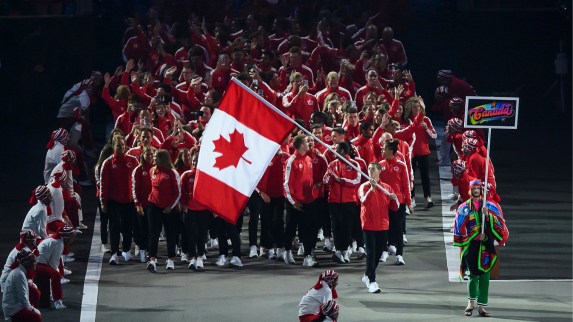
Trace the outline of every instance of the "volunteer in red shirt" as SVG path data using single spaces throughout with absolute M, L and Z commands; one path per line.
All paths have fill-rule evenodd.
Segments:
M 284 227 L 283 214 L 285 207 L 284 189 L 282 182 L 284 176 L 285 166 L 289 158 L 288 154 L 279 149 L 271 161 L 257 186 L 256 190 L 263 201 L 261 212 L 261 246 L 268 249 L 268 259 L 282 259 L 284 253 Z
M 181 198 L 180 203 L 182 207 L 184 226 L 188 240 L 188 244 L 189 250 L 188 254 L 189 262 L 188 268 L 201 272 L 204 268 L 203 257 L 206 253 L 204 236 L 207 236 L 207 232 L 211 218 L 212 220 L 212 213 L 205 207 L 197 203 L 193 197 L 193 192 L 195 179 L 198 154 L 195 154 L 192 160 L 192 168 L 182 174 L 180 183 L 181 187 Z
M 107 213 L 109 218 L 111 249 L 112 255 L 109 261 L 110 265 L 115 265 L 119 264 L 118 255 L 120 255 L 119 249 L 120 231 L 123 237 L 122 248 L 123 250 L 121 254 L 127 262 L 131 259 L 130 251 L 132 239 L 132 233 L 134 217 L 134 212 L 133 197 L 131 193 L 131 184 L 132 172 L 138 164 L 138 160 L 130 155 L 125 154 L 126 149 L 125 140 L 121 137 L 114 137 L 112 144 L 114 154 L 104 161 L 101 168 L 100 181 L 100 199 L 102 212 Z
M 319 106 L 324 106 L 324 102 L 327 95 L 333 92 L 338 94 L 340 103 L 343 103 L 347 101 L 351 101 L 352 100 L 350 92 L 346 89 L 339 86 L 338 81 L 339 83 L 339 78 L 338 73 L 333 71 L 327 74 L 326 83 L 326 88 L 316 93 L 317 103 L 318 101 Z
M 283 106 L 289 115 L 294 119 L 303 119 L 307 128 L 308 128 L 310 123 L 310 118 L 313 112 L 318 111 L 319 109 L 316 98 L 312 95 L 308 93 L 309 87 L 308 85 L 303 84 L 303 78 L 301 73 L 297 72 L 293 72 L 290 76 L 291 91 L 284 96 L 282 100 Z
M 412 148 L 412 166 L 414 171 L 419 165 L 425 202 L 425 208 L 430 208 L 434 206 L 434 203 L 431 198 L 429 171 L 430 161 L 430 156 L 429 139 L 436 139 L 437 135 L 431 121 L 428 117 L 424 116 L 422 121 L 415 131 L 416 138 Z M 405 113 L 412 122 L 421 113 L 425 113 L 425 106 L 423 100 L 419 97 L 409 98 L 406 104 Z M 415 195 L 415 187 L 413 187 L 411 195 L 413 199 Z
M 407 206 L 412 214 L 413 212 L 412 202 L 410 196 L 410 188 L 406 165 L 405 163 L 396 159 L 396 154 L 398 150 L 398 140 L 390 140 L 385 143 L 383 150 L 383 155 L 384 159 L 380 163 L 381 167 L 380 180 L 385 183 L 391 186 L 398 199 L 400 206 L 397 211 L 391 211 L 389 214 L 390 221 L 388 242 L 390 246 L 388 252 L 383 252 L 381 260 L 385 261 L 389 253 L 396 253 L 396 265 L 404 265 L 403 254 L 403 220 Z
M 347 249 L 351 242 L 352 226 L 353 215 L 355 211 L 356 195 L 356 189 L 360 183 L 361 177 L 360 173 L 343 161 L 338 159 L 331 162 L 323 179 L 324 184 L 330 185 L 330 190 L 328 198 L 329 205 L 333 226 L 335 246 L 337 250 L 333 256 L 334 260 L 340 263 L 349 262 L 349 256 Z M 346 142 L 339 142 L 336 145 L 336 152 L 359 168 L 358 162 L 350 159 L 349 153 L 350 151 L 350 144 Z
M 146 215 L 148 203 L 148 198 L 151 191 L 151 180 L 150 171 L 153 165 L 154 148 L 150 146 L 144 146 L 141 151 L 141 155 L 139 159 L 139 164 L 132 173 L 132 195 L 135 205 L 137 216 L 136 224 L 138 225 L 137 233 L 134 240 L 139 247 L 140 262 L 145 263 L 146 261 L 146 253 L 148 241 L 148 220 Z
M 376 161 L 373 148 L 372 136 L 374 131 L 374 128 L 370 122 L 365 122 L 360 123 L 360 135 L 352 140 L 351 143 L 355 146 L 359 153 L 361 158 L 368 164 L 372 162 Z
M 314 210 L 314 205 L 315 197 L 313 193 L 313 162 L 307 154 L 309 149 L 308 142 L 305 135 L 298 135 L 293 140 L 293 145 L 295 152 L 288 160 L 285 169 L 285 175 L 283 183 L 285 191 L 287 216 L 285 231 L 285 252 L 283 256 L 285 263 L 295 264 L 291 249 L 298 225 L 299 236 L 303 243 L 304 247 L 304 257 L 303 266 L 308 267 L 314 267 L 319 264 L 312 258 L 311 253 L 316 244 L 316 238 L 318 231 L 318 216 Z
M 148 198 L 148 207 L 147 211 L 149 232 L 149 241 L 148 245 L 149 259 L 147 269 L 153 273 L 157 272 L 157 256 L 159 236 L 163 224 L 165 231 L 167 242 L 168 258 L 166 262 L 166 270 L 172 270 L 175 268 L 173 260 L 175 256 L 176 236 L 178 229 L 178 219 L 174 209 L 177 205 L 181 196 L 179 175 L 172 165 L 169 154 L 166 150 L 160 150 L 154 152 L 154 160 L 155 166 L 150 170 L 151 176 L 151 184 L 152 188 Z
M 376 269 L 383 251 L 386 249 L 387 239 L 387 233 L 389 229 L 389 209 L 394 211 L 398 210 L 398 200 L 391 187 L 380 180 L 381 166 L 375 162 L 371 162 L 368 167 L 369 181 L 362 184 L 359 189 L 359 197 L 361 204 L 360 218 L 365 241 L 366 253 L 366 269 L 364 277 L 362 279 L 368 288 L 370 293 L 380 293 L 381 291 L 376 280 Z M 379 185 L 387 191 L 390 195 L 382 191 L 377 185 Z

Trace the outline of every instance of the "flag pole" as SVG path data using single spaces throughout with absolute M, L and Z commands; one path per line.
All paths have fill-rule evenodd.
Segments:
M 234 77 L 230 80 L 234 82 L 240 86 L 247 91 L 252 94 L 260 100 L 268 107 L 287 120 L 292 123 L 298 128 L 303 131 L 306 135 L 311 136 L 315 141 L 319 143 L 335 155 L 341 160 L 361 174 L 361 175 L 370 180 L 371 178 L 367 175 L 358 167 L 338 153 L 328 145 L 314 135 L 309 131 L 272 104 L 265 99 L 261 96 L 256 93 L 251 89 L 240 81 Z M 376 183 L 376 187 L 382 191 L 390 197 L 391 193 L 380 185 Z
M 488 138 L 486 156 L 485 178 L 484 189 L 484 197 L 483 195 L 484 202 L 482 208 L 482 221 L 481 234 L 485 233 L 484 232 L 485 224 L 485 214 L 483 211 L 483 207 L 487 207 L 487 197 L 488 177 L 490 153 L 491 133 L 491 127 L 489 127 L 488 130 Z

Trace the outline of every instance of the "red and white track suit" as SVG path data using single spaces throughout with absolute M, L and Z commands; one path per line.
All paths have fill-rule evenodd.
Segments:
M 389 219 L 388 210 L 397 211 L 399 206 L 393 199 L 380 189 L 371 189 L 371 185 L 370 182 L 364 182 L 359 188 L 359 197 L 361 204 L 361 209 L 360 214 L 362 230 L 379 231 L 389 230 Z M 377 179 L 377 183 L 385 189 L 391 194 L 394 192 L 391 186 Z
M 329 185 L 330 189 L 328 200 L 329 203 L 345 203 L 356 202 L 356 188 L 360 185 L 361 175 L 356 170 L 344 162 L 338 159 L 333 161 L 328 165 L 328 169 L 323 179 L 324 184 Z M 353 160 L 347 155 L 346 159 L 359 168 L 359 165 L 357 161 Z M 338 177 L 340 181 L 335 180 L 334 175 Z
M 385 159 L 380 162 L 382 168 L 380 176 L 380 180 L 385 183 L 391 186 L 394 192 L 398 198 L 399 204 L 405 204 L 409 206 L 412 204 L 410 193 L 410 188 L 408 175 L 408 171 L 405 163 L 396 159 L 396 156 L 392 159 Z
M 314 201 L 313 190 L 313 164 L 311 158 L 306 155 L 302 155 L 296 152 L 290 156 L 285 167 L 285 174 L 283 182 L 286 199 L 293 205 L 298 202 L 302 204 L 308 204 Z

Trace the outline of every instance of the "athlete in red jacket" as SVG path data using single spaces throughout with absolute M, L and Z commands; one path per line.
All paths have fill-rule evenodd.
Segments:
M 169 153 L 165 150 L 156 150 L 154 156 L 154 161 L 156 166 L 150 169 L 152 189 L 148 199 L 149 202 L 147 211 L 149 230 L 149 242 L 148 246 L 149 258 L 147 269 L 154 273 L 156 272 L 156 260 L 159 236 L 161 231 L 162 225 L 164 225 L 167 239 L 168 259 L 166 262 L 166 267 L 169 271 L 174 269 L 174 264 L 173 259 L 175 256 L 176 236 L 178 220 L 174 209 L 178 204 L 181 195 L 178 172 L 174 169 L 169 157 Z
M 261 246 L 268 249 L 268 259 L 282 258 L 284 253 L 284 225 L 283 214 L 285 207 L 284 187 L 282 181 L 284 177 L 285 165 L 289 158 L 288 154 L 279 149 L 271 161 L 257 186 L 256 190 L 263 201 L 261 212 Z
M 423 120 L 420 125 L 415 131 L 416 137 L 412 147 L 412 166 L 415 172 L 415 170 L 419 164 L 425 202 L 425 208 L 430 208 L 434 206 L 431 196 L 429 175 L 430 151 L 428 141 L 437 137 L 437 134 L 429 118 L 424 116 Z M 409 119 L 413 121 L 423 111 L 425 111 L 425 106 L 423 100 L 418 97 L 413 97 L 408 100 L 406 104 L 406 114 L 410 111 Z M 415 197 L 415 186 L 412 190 L 412 197 Z
M 288 115 L 289 115 L 294 119 L 301 119 L 305 122 L 305 126 L 309 128 L 311 114 L 319 110 L 316 98 L 312 95 L 308 93 L 309 85 L 304 85 L 302 74 L 295 72 L 290 75 L 291 91 L 282 97 L 282 104 Z
M 386 249 L 387 239 L 387 232 L 389 229 L 389 208 L 397 212 L 399 204 L 396 196 L 390 186 L 380 181 L 381 165 L 374 162 L 369 164 L 368 169 L 368 173 L 371 178 L 370 181 L 362 184 L 359 189 L 359 196 L 361 203 L 361 226 L 364 233 L 366 252 L 366 270 L 363 280 L 371 293 L 379 293 L 380 289 L 376 281 L 376 269 L 383 251 Z M 377 185 L 382 186 L 388 193 L 382 191 Z
M 197 159 L 198 155 L 195 155 L 192 161 L 192 169 L 184 172 L 181 178 L 181 201 L 183 216 L 183 221 L 189 248 L 188 254 L 189 262 L 188 268 L 199 271 L 204 270 L 203 257 L 205 254 L 205 242 L 204 237 L 207 233 L 209 222 L 212 218 L 212 214 L 208 209 L 197 203 L 193 197 L 193 193 L 195 180 Z
M 356 189 L 360 183 L 361 175 L 354 169 L 343 161 L 339 160 L 334 160 L 329 164 L 328 169 L 324 177 L 323 182 L 331 187 L 328 200 L 332 219 L 336 251 L 332 258 L 337 262 L 342 263 L 349 261 L 349 255 L 347 249 L 351 242 L 352 228 L 352 221 L 355 210 L 356 196 Z M 350 145 L 346 142 L 340 142 L 336 144 L 336 152 L 359 168 L 359 164 L 355 161 L 350 159 L 349 153 L 350 149 Z
M 398 199 L 400 206 L 398 210 L 390 212 L 390 220 L 389 245 L 395 246 L 396 250 L 396 265 L 404 265 L 403 254 L 403 218 L 407 206 L 412 214 L 413 209 L 409 191 L 409 180 L 408 178 L 406 164 L 400 161 L 397 161 L 395 156 L 398 150 L 398 140 L 390 140 L 385 143 L 383 151 L 384 160 L 380 162 L 381 168 L 380 180 L 385 183 L 389 184 L 392 188 Z M 389 247 L 392 251 L 394 252 L 393 248 Z
M 371 123 L 365 121 L 360 124 L 360 135 L 352 140 L 351 143 L 355 146 L 359 153 L 361 158 L 368 164 L 376 160 L 374 152 L 373 144 L 372 139 L 374 129 Z
M 132 194 L 137 214 L 137 222 L 138 228 L 136 231 L 135 241 L 140 250 L 140 261 L 145 264 L 146 261 L 146 253 L 148 241 L 148 220 L 146 215 L 148 203 L 148 198 L 151 191 L 151 176 L 150 171 L 153 165 L 153 159 L 154 149 L 150 146 L 143 146 L 140 158 L 140 164 L 136 167 L 132 173 Z
M 118 258 L 119 252 L 120 230 L 123 237 L 122 245 L 123 251 L 121 254 L 127 262 L 131 259 L 130 250 L 131 246 L 134 215 L 133 197 L 131 191 L 131 184 L 132 172 L 138 164 L 138 160 L 131 156 L 125 154 L 126 147 L 125 140 L 121 137 L 115 137 L 112 143 L 114 154 L 104 161 L 101 168 L 100 183 L 100 199 L 102 212 L 107 213 L 109 217 L 110 235 L 111 247 L 112 255 L 109 261 L 110 265 L 115 265 L 119 264 Z
M 304 259 L 303 266 L 307 267 L 311 267 L 319 265 L 311 256 L 311 252 L 314 248 L 316 244 L 316 238 L 318 231 L 318 216 L 314 210 L 313 177 L 313 167 L 312 160 L 308 157 L 307 153 L 309 149 L 306 136 L 302 135 L 297 135 L 293 141 L 293 146 L 296 151 L 288 160 L 285 169 L 285 175 L 283 183 L 285 190 L 285 194 L 287 201 L 287 220 L 285 230 L 285 252 L 283 256 L 284 262 L 294 264 L 294 260 L 292 256 L 291 247 L 296 231 L 297 225 L 299 229 L 299 236 L 303 243 L 304 247 Z

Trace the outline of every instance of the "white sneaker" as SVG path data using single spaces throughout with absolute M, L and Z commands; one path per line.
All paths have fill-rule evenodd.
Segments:
M 401 255 L 397 255 L 396 258 L 396 265 L 405 265 L 405 263 L 403 257 Z
M 350 262 L 350 253 L 351 252 L 347 251 L 343 253 L 343 255 L 345 262 Z
M 76 235 L 81 235 L 83 232 L 81 230 L 77 229 L 75 229 L 74 232 Z
M 76 227 L 79 229 L 83 229 L 81 230 L 86 229 L 88 228 L 83 222 L 79 222 L 78 226 Z
M 388 260 L 389 255 L 387 251 L 383 251 L 383 252 L 379 260 L 381 262 L 386 262 L 387 258 Z
M 450 193 L 452 194 L 448 194 L 447 199 L 449 199 L 453 201 L 459 200 L 458 199 L 458 194 L 454 193 Z
M 174 270 L 175 268 L 175 266 L 173 260 L 169 259 L 167 259 L 166 264 L 166 269 L 169 270 Z
M 365 275 L 364 274 L 361 280 L 362 280 L 362 282 L 367 286 L 365 287 L 369 287 L 370 283 L 369 277 Z
M 283 258 L 285 263 L 288 264 L 296 264 L 296 263 L 293 257 L 292 252 L 290 249 L 289 251 L 285 251 L 283 254 Z
M 388 247 L 388 251 L 389 255 L 395 255 L 396 253 L 396 247 L 393 245 L 389 245 Z
M 54 309 L 59 310 L 64 309 L 67 307 L 63 304 L 62 300 L 58 300 L 53 303 L 54 305 Z
M 134 247 L 134 256 L 138 256 L 140 252 L 140 247 L 136 244 Z
M 353 246 L 349 246 L 346 251 L 346 254 L 347 252 L 349 256 L 351 256 L 353 252 L 352 247 Z
M 182 254 L 181 248 L 176 245 L 175 248 L 175 252 L 176 256 L 181 256 Z
M 324 243 L 323 251 L 330 252 L 334 251 L 333 250 L 333 244 L 330 238 L 325 238 Z
M 219 248 L 218 241 L 217 239 L 210 239 L 210 248 L 214 249 L 218 249 Z
M 267 255 L 267 249 L 261 246 L 259 249 L 259 257 L 265 257 L 263 256 Z
M 373 282 L 368 285 L 368 291 L 371 293 L 380 293 L 381 291 L 377 282 Z
M 285 251 L 285 249 L 283 248 L 277 248 L 276 251 L 276 259 L 279 260 L 283 259 Z
M 270 250 L 269 248 L 268 254 L 268 258 L 269 260 L 276 259 L 277 257 L 275 250 L 276 249 L 271 248 Z
M 317 235 L 317 239 L 321 241 L 325 239 L 322 227 L 321 230 L 320 228 Z
M 353 247 L 351 249 L 353 253 L 356 252 L 357 252 L 358 246 L 357 247 L 357 242 L 355 241 L 353 241 L 351 246 Z
M 101 252 L 105 254 L 106 253 L 110 252 L 110 249 L 108 245 L 106 244 L 102 244 L 101 247 Z
M 415 208 L 416 207 L 416 203 L 414 199 L 412 197 L 412 207 Z
M 250 247 L 249 258 L 254 258 L 258 257 L 258 253 L 257 246 L 255 245 L 253 245 Z
M 207 260 L 207 258 L 206 254 L 203 254 L 201 257 L 203 261 Z
M 126 262 L 129 262 L 132 258 L 131 253 L 129 252 L 122 252 L 122 256 Z
M 65 267 L 64 266 L 63 273 L 64 271 L 64 276 L 72 274 L 72 271 Z
M 408 241 L 406 237 L 406 234 L 403 234 L 403 243 L 408 243 Z
M 220 255 L 217 261 L 216 260 L 216 265 L 220 267 L 225 266 L 227 262 L 227 259 L 225 255 Z
M 308 255 L 304 258 L 303 263 L 303 267 L 316 267 L 318 266 L 318 262 L 317 262 L 313 259 L 311 255 Z
M 62 255 L 62 259 L 64 263 L 68 263 L 76 261 L 74 260 L 76 259 L 70 256 Z
M 344 255 L 340 251 L 336 251 L 333 256 L 333 259 L 338 263 L 345 263 Z
M 243 267 L 243 265 L 239 257 L 235 256 L 233 256 L 230 261 L 230 266 L 232 267 L 239 268 Z
M 202 271 L 204 269 L 204 265 L 202 257 L 197 257 L 195 267 L 197 271 Z
M 195 270 L 197 269 L 196 264 L 197 260 L 194 258 L 193 258 L 189 261 L 188 268 L 189 269 Z
M 427 197 L 426 200 L 425 206 L 424 208 L 428 209 L 433 207 L 434 206 L 434 202 L 432 201 L 431 197 Z
M 110 265 L 118 265 L 119 263 L 117 256 L 117 254 L 113 254 L 110 259 L 109 262 Z
M 61 285 L 62 285 L 66 284 L 70 282 L 70 280 L 64 277 L 61 277 Z
M 304 254 L 304 245 L 301 243 L 300 243 L 297 253 L 298 256 L 303 256 Z
M 155 260 L 150 260 L 147 264 L 147 270 L 148 270 L 153 273 L 155 273 L 157 272 L 156 267 L 157 261 Z
M 366 254 L 367 255 L 364 248 L 363 247 L 359 247 L 356 254 L 358 259 L 362 259 L 366 258 Z
M 181 260 L 179 260 L 183 263 L 189 263 L 190 261 L 187 254 L 183 253 L 181 256 Z
M 64 254 L 69 257 L 74 257 L 75 255 L 75 253 L 73 252 L 69 252 L 68 254 Z
M 140 262 L 142 263 L 146 263 L 147 258 L 146 260 L 147 255 L 145 250 L 140 250 L 139 254 L 140 258 Z

